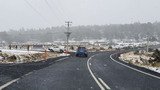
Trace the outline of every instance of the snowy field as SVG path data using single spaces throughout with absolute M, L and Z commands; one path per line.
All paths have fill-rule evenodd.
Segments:
M 43 53 L 44 52 L 36 51 L 31 51 L 19 50 L 11 50 L 5 49 L 1 49 L 2 52 L 5 53 L 16 55 L 20 55 L 31 54 L 39 53 Z
M 1 49 L 2 52 L 0 58 L 0 63 L 22 63 L 31 62 L 35 62 L 45 60 L 49 58 L 54 58 L 64 56 L 69 56 L 70 54 L 65 53 L 61 53 L 47 52 L 45 55 L 45 52 L 37 51 L 33 51 L 19 50 L 15 50 Z
M 160 67 L 155 67 L 147 65 L 143 65 L 143 63 L 140 59 L 140 57 L 146 60 L 149 60 L 149 57 L 141 57 L 145 55 L 140 55 L 142 56 L 138 55 L 134 55 L 134 54 L 130 52 L 130 53 L 121 54 L 119 58 L 119 59 L 125 61 L 123 62 L 129 63 L 129 62 L 135 65 L 146 68 L 147 69 L 154 71 L 158 73 L 160 73 Z M 141 65 L 136 63 L 137 60 L 140 64 L 141 62 Z M 133 62 L 130 62 L 131 61 Z

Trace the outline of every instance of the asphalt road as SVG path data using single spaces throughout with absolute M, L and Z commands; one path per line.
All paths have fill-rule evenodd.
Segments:
M 35 71 L 31 71 L 29 74 L 23 75 L 19 78 L 20 79 L 3 89 L 5 90 L 105 90 L 109 89 L 114 90 L 160 90 L 160 81 L 159 74 L 152 72 L 152 71 L 126 64 L 122 62 L 118 63 L 117 64 L 118 59 L 117 58 L 115 62 L 110 56 L 115 52 L 105 52 L 101 53 L 90 53 L 88 58 L 80 58 L 72 56 L 58 62 L 52 63 L 51 63 L 47 66 L 42 68 Z M 133 68 L 128 68 L 131 67 Z
M 6 83 L 12 80 L 20 77 L 30 72 L 31 72 L 47 67 L 52 64 L 55 63 L 56 63 L 56 61 L 62 58 L 66 58 L 64 57 L 57 57 L 59 58 L 50 59 L 46 61 L 42 61 L 29 63 L 21 64 L 0 64 L 0 86 L 1 86 Z

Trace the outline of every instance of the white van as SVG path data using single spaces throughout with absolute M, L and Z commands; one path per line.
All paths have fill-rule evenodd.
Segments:
M 64 47 L 62 46 L 53 46 L 47 49 L 52 52 L 56 52 L 63 53 L 64 51 Z

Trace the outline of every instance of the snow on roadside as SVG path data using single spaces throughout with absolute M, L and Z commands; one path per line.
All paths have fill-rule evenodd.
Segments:
M 1 49 L 3 53 L 7 53 L 16 55 L 20 55 L 31 54 L 39 53 L 43 53 L 44 52 L 36 51 L 31 51 L 19 50 L 11 50 L 5 49 Z
M 71 54 L 63 53 L 59 53 L 47 52 L 45 55 L 45 52 L 37 51 L 33 51 L 19 50 L 15 50 L 1 49 L 2 52 L 0 58 L 0 63 L 22 63 L 31 62 L 35 62 L 43 60 L 50 58 L 54 58 L 64 56 L 68 56 Z
M 1 51 L 0 63 L 23 63 L 27 62 L 38 61 L 44 59 L 44 54 L 43 56 L 44 52 L 36 51 L 31 51 L 19 50 L 15 50 L 1 49 L 2 53 Z
M 69 56 L 71 54 L 61 53 L 63 54 L 59 54 L 59 56 Z
M 4 58 L 0 56 L 0 60 L 2 60 Z
M 160 73 L 160 67 L 155 67 L 148 65 L 142 65 L 145 63 L 140 60 L 140 55 L 134 55 L 133 52 L 128 52 L 130 53 L 125 53 L 120 55 L 119 59 L 127 63 L 129 63 L 129 62 L 140 67 L 143 67 L 150 70 L 154 71 L 158 73 Z M 144 59 L 146 60 L 150 58 L 146 57 Z M 141 55 L 141 58 L 144 58 L 142 56 L 144 55 Z M 136 63 L 137 60 L 138 63 Z
M 144 67 L 146 68 L 156 72 L 160 73 L 160 67 Z

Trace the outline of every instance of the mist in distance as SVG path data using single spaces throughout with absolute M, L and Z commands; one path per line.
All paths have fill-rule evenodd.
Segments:
M 93 40 L 97 40 L 104 39 L 109 40 L 118 39 L 116 40 L 130 39 L 138 41 L 146 41 L 148 37 L 150 40 L 151 41 L 160 41 L 160 23 L 157 22 L 153 23 L 147 22 L 149 23 L 141 23 L 127 24 L 123 24 L 103 25 L 98 25 L 78 26 L 74 26 L 70 28 L 70 30 L 72 33 L 70 37 L 71 42 L 72 41 Z M 62 27 L 55 27 L 36 29 L 26 29 L 22 28 L 18 30 L 11 30 L 7 32 L 6 31 L 2 32 L 0 32 L 0 41 L 5 41 L 9 43 L 15 42 L 22 43 L 30 42 L 37 43 L 41 43 L 59 41 L 65 41 L 66 39 L 66 35 L 63 33 L 66 32 L 66 27 L 64 26 L 60 26 Z
M 0 9 L 1 13 L 0 18 L 0 31 L 7 31 L 11 29 L 17 30 L 23 27 L 26 29 L 27 28 L 37 28 L 35 29 L 41 28 L 52 27 L 61 26 L 65 25 L 65 21 L 69 20 L 73 22 L 73 26 L 86 25 L 96 25 L 117 24 L 126 24 L 130 23 L 139 22 L 143 23 L 160 21 L 160 14 L 159 10 L 160 10 L 159 0 L 0 0 Z

